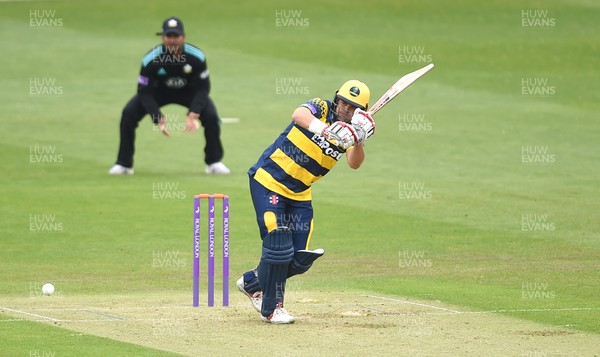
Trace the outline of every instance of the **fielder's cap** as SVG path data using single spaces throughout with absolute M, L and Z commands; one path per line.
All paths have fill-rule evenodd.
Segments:
M 165 35 L 172 34 L 183 35 L 184 33 L 184 26 L 182 22 L 179 18 L 173 16 L 168 18 L 163 22 L 162 31 L 163 32 L 158 32 L 157 35 Z

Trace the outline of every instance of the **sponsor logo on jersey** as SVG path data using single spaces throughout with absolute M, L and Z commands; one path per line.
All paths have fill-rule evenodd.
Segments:
M 334 146 L 322 136 L 318 135 L 319 134 L 314 134 L 311 139 L 314 142 L 321 148 L 323 153 L 333 158 L 337 161 L 338 161 L 342 158 L 343 153 L 338 150 L 337 151 L 335 146 Z
M 269 196 L 269 203 L 273 205 L 277 205 L 279 201 L 279 199 L 277 195 L 273 195 Z
M 179 77 L 170 77 L 164 81 L 165 85 L 170 88 L 177 89 L 184 87 L 187 83 L 186 79 Z

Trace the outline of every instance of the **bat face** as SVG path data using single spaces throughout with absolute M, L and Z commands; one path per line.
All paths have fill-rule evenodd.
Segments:
M 401 92 L 426 73 L 434 67 L 434 63 L 431 63 L 426 66 L 416 71 L 409 73 L 402 77 L 390 88 L 385 92 L 371 108 L 369 111 L 371 115 L 375 114 L 378 111 L 394 98 Z

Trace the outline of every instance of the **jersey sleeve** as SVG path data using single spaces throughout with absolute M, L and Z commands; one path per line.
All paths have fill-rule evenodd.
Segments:
M 186 43 L 184 46 L 184 52 L 192 65 L 193 70 L 193 74 L 190 85 L 193 92 L 189 110 L 196 113 L 200 114 L 204 109 L 208 103 L 210 90 L 210 82 L 209 73 L 206 60 L 206 56 L 202 50 L 190 44 Z
M 142 62 L 142 66 L 138 78 L 138 94 L 143 107 L 151 116 L 153 123 L 157 124 L 162 114 L 159 106 L 155 99 L 154 94 L 158 78 L 157 77 L 157 72 L 153 60 L 160 52 L 158 52 L 159 47 L 156 47 L 145 56 Z
M 325 123 L 328 111 L 328 105 L 326 101 L 320 98 L 316 97 L 300 105 L 299 107 L 302 108 L 308 109 L 313 116 L 318 119 Z
M 207 104 L 209 99 L 210 87 L 210 82 L 209 73 L 205 62 L 206 61 L 202 62 L 196 67 L 191 86 L 194 92 L 192 100 L 189 108 L 190 112 L 201 113 Z

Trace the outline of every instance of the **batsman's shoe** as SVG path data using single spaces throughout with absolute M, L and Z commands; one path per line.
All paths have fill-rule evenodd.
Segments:
M 205 171 L 206 174 L 225 175 L 227 175 L 231 173 L 230 169 L 221 162 L 217 162 L 206 166 Z
M 251 294 L 247 292 L 244 288 L 244 278 L 243 276 L 239 279 L 238 279 L 236 284 L 238 288 L 243 294 L 249 298 L 255 310 L 256 310 L 260 313 L 261 312 L 262 300 L 262 292 L 260 291 L 255 292 Z
M 287 324 L 294 323 L 295 319 L 295 318 L 288 313 L 283 307 L 277 307 L 274 311 L 269 317 L 261 316 L 262 320 L 268 323 L 279 324 Z
M 133 168 L 128 168 L 118 164 L 116 164 L 109 170 L 109 174 L 112 175 L 132 175 L 135 173 L 134 172 Z

